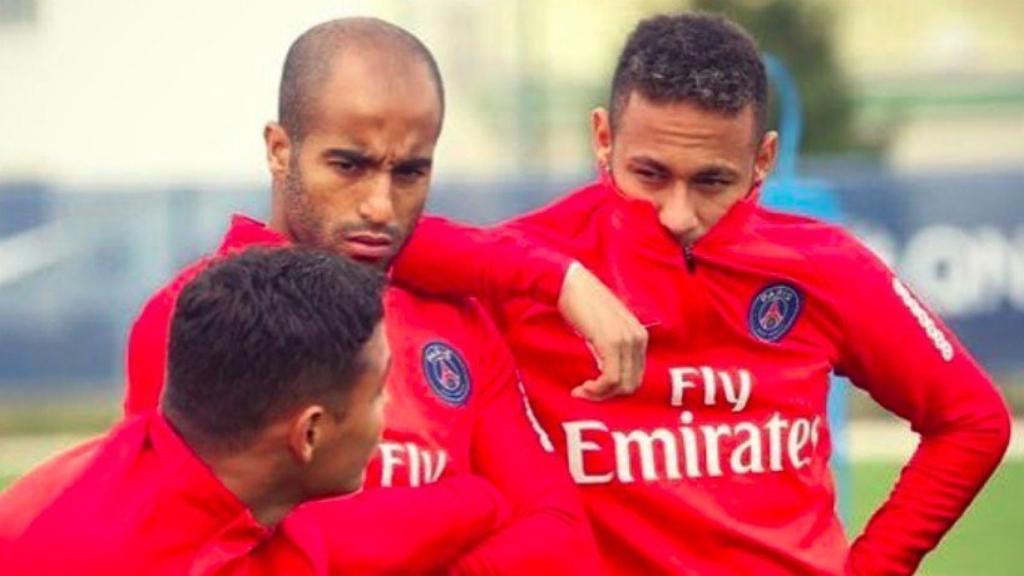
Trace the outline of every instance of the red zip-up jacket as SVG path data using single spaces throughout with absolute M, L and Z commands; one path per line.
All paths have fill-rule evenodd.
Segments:
M 258 523 L 250 510 L 214 476 L 161 415 L 149 412 L 126 418 L 106 435 L 84 443 L 45 462 L 0 495 L 0 568 L 9 576 L 179 574 L 195 576 L 281 574 L 401 574 L 430 572 L 459 557 L 462 542 L 479 540 L 479 534 L 495 528 L 502 517 L 502 498 L 480 479 L 468 475 L 427 487 L 369 491 L 355 497 L 318 500 L 296 508 L 279 526 L 272 529 Z M 409 523 L 421 522 L 425 515 L 444 515 L 447 533 L 416 532 L 412 538 L 394 538 L 394 533 Z
M 394 277 L 438 294 L 481 294 L 513 350 L 535 413 L 580 487 L 601 549 L 612 571 L 619 574 L 908 574 L 957 520 L 997 466 L 1009 441 L 1010 417 L 999 392 L 956 338 L 913 292 L 859 242 L 839 228 L 815 220 L 766 210 L 757 204 L 757 191 L 735 205 L 701 240 L 684 250 L 660 224 L 652 203 L 625 197 L 607 176 L 538 211 L 488 231 L 463 227 L 435 218 L 424 218 L 394 267 Z M 844 374 L 886 408 L 909 421 L 922 440 L 893 491 L 850 547 L 836 514 L 826 407 L 830 373 Z M 515 284 L 523 293 L 554 284 L 565 271 L 563 262 L 545 257 L 552 249 L 577 259 L 611 287 L 650 331 L 644 385 L 632 396 L 596 403 L 571 397 L 567 391 L 597 373 L 592 354 L 558 315 L 556 291 L 545 293 L 546 302 L 502 296 Z M 546 252 L 522 255 L 535 242 Z M 532 275 L 517 263 L 526 259 Z
M 451 475 L 472 474 L 488 480 L 508 501 L 512 518 L 498 530 L 494 530 L 450 567 L 450 572 L 479 574 L 566 573 L 591 574 L 603 569 L 577 493 L 559 460 L 543 449 L 530 422 L 510 353 L 490 319 L 476 300 L 429 297 L 392 285 L 385 294 L 385 320 L 392 353 L 392 368 L 385 385 L 389 398 L 383 442 L 368 468 L 366 487 L 419 486 L 434 483 Z M 208 257 L 189 267 L 148 301 L 130 333 L 128 366 L 129 378 L 125 406 L 129 414 L 156 406 L 164 381 L 169 325 L 174 303 L 183 286 L 211 261 Z M 227 256 L 254 245 L 277 246 L 288 244 L 287 238 L 254 220 L 236 215 L 215 257 Z M 407 523 L 392 537 L 422 551 L 409 560 L 421 565 L 437 556 L 429 546 L 415 546 L 416 541 L 434 545 L 447 526 L 445 514 Z M 447 492 L 455 509 L 459 509 L 458 494 Z M 458 526 L 454 526 L 453 541 L 463 539 Z M 386 551 L 386 542 L 368 544 Z M 391 520 L 382 516 L 377 520 L 387 526 Z
M 297 510 L 275 528 L 265 527 L 213 474 L 159 414 L 150 412 L 125 419 L 107 434 L 74 447 L 33 470 L 0 495 L 0 572 L 9 576 L 89 575 L 116 576 L 152 575 L 231 576 L 274 574 L 304 575 L 392 573 L 424 573 L 438 566 L 434 559 L 410 563 L 409 540 L 392 536 L 406 524 L 440 514 L 446 515 L 447 537 L 435 539 L 433 552 L 452 561 L 461 552 L 457 543 L 479 540 L 477 534 L 495 527 L 501 509 L 497 494 L 486 497 L 488 485 L 473 476 L 462 476 L 428 487 L 370 491 L 355 497 L 322 500 Z

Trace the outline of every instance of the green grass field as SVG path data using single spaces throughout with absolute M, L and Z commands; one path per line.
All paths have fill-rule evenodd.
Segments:
M 1021 536 L 1024 532 L 1024 499 L 1018 491 L 1024 489 L 1024 459 L 1005 462 L 960 522 L 943 541 L 938 550 L 928 557 L 920 573 L 934 576 L 975 575 L 993 576 L 1021 574 L 1024 566 L 1024 547 L 1021 543 Z M 853 491 L 853 516 L 849 533 L 857 534 L 891 487 L 898 472 L 898 466 L 890 463 L 861 463 L 854 466 Z M 16 479 L 15 471 L 5 468 L 0 460 L 0 489 Z

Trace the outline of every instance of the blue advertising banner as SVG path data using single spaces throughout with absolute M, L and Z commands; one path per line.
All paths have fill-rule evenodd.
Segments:
M 847 225 L 898 272 L 951 326 L 983 364 L 993 370 L 1018 370 L 1024 368 L 1024 172 L 955 173 L 907 177 L 879 175 L 873 178 L 860 171 L 854 178 L 832 175 L 831 181 L 839 197 Z

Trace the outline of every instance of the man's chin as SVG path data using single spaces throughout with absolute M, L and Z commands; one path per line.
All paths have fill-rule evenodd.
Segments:
M 346 253 L 343 251 L 342 253 L 357 262 L 381 271 L 386 271 L 390 266 L 394 256 L 375 258 Z

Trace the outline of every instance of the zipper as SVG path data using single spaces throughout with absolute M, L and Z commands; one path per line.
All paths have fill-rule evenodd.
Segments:
M 686 243 L 683 248 L 683 252 L 684 258 L 686 265 L 687 271 L 691 274 L 695 272 L 696 266 L 696 261 L 693 252 L 693 247 L 692 243 Z

